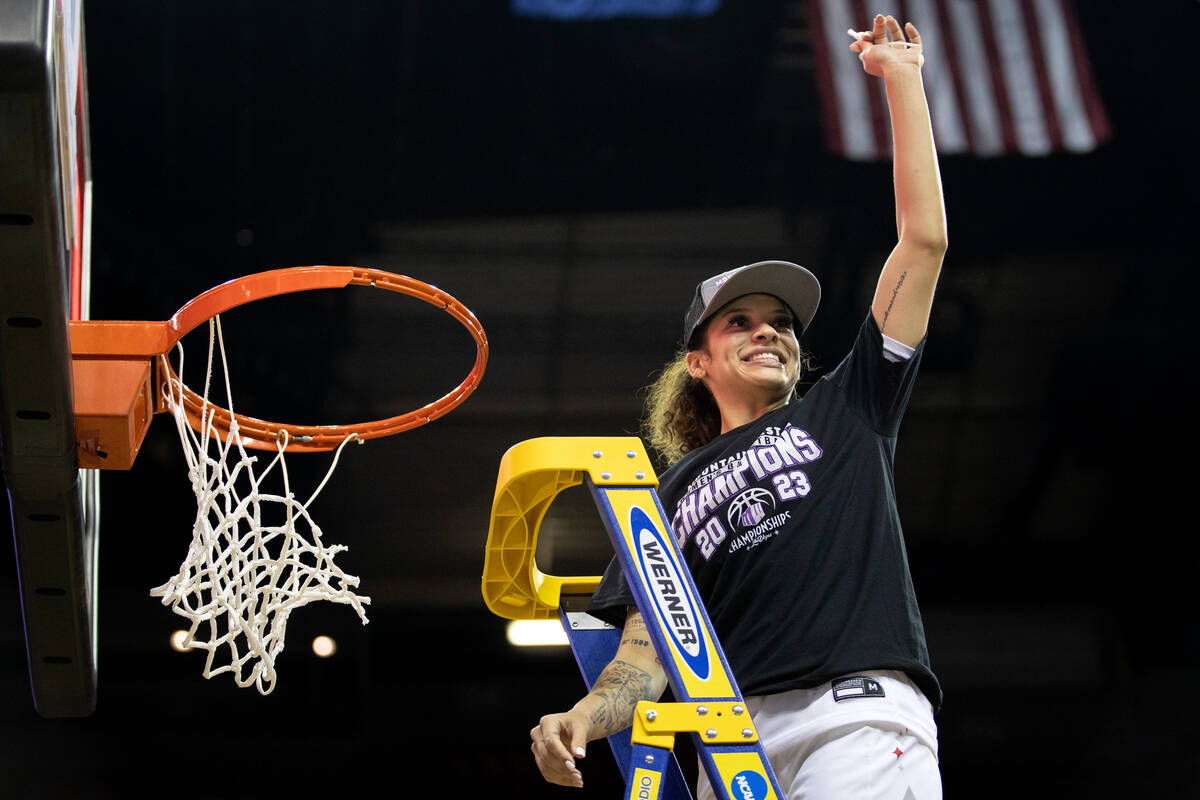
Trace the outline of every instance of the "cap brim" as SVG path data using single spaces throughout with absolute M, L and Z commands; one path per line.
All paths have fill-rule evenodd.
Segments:
M 712 297 L 696 327 L 698 331 L 708 319 L 722 307 L 736 298 L 749 294 L 769 294 L 777 297 L 787 304 L 804 330 L 809 328 L 820 301 L 821 291 L 819 281 L 811 272 L 797 264 L 781 261 L 764 261 L 745 266 L 725 282 Z

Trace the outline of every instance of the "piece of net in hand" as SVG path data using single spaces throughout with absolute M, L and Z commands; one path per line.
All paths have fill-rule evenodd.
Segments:
M 214 422 L 217 409 L 209 404 L 215 348 L 220 352 L 227 408 L 232 415 L 233 405 L 219 315 L 209 320 L 208 362 L 198 431 L 189 422 L 183 394 L 183 348 L 177 345 L 179 368 L 163 385 L 163 399 L 176 422 L 198 508 L 189 550 L 175 577 L 149 592 L 191 622 L 182 646 L 206 650 L 205 679 L 229 671 L 241 688 L 253 685 L 266 696 L 276 687 L 276 659 L 283 650 L 290 612 L 318 600 L 352 605 L 364 624 L 368 622 L 364 609 L 371 599 L 356 593 L 359 578 L 345 574 L 333 561 L 347 547 L 323 543 L 321 530 L 309 515 L 309 507 L 331 477 L 346 443 L 362 439 L 350 433 L 335 450 L 331 465 L 315 492 L 301 503 L 291 490 L 285 455 L 289 433 L 278 432 L 274 457 L 261 450 L 247 452 L 234 417 L 223 440 Z M 267 492 L 266 484 L 281 486 L 281 493 Z

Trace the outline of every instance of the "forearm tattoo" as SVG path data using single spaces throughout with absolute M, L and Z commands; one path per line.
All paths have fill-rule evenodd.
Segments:
M 892 293 L 892 296 L 888 306 L 884 313 L 881 328 L 881 333 L 886 331 L 887 321 L 899 291 L 904 282 L 907 275 L 907 271 L 902 272 L 896 285 Z
M 602 702 L 591 712 L 592 733 L 597 738 L 621 731 L 631 724 L 636 704 L 642 700 L 653 700 L 653 677 L 642 669 L 621 660 L 614 660 L 605 669 L 590 692 Z

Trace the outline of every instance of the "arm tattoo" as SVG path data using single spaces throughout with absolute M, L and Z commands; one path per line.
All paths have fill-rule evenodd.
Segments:
M 652 695 L 652 675 L 624 661 L 614 660 L 606 668 L 592 688 L 591 693 L 603 702 L 590 714 L 595 737 L 607 736 L 630 726 L 637 701 L 655 699 Z
M 883 321 L 881 327 L 881 333 L 886 329 L 887 321 L 899 291 L 904 282 L 907 275 L 907 271 L 902 272 L 896 285 L 893 291 L 891 299 L 888 306 L 883 315 Z
M 625 635 L 621 642 L 622 645 L 631 644 L 647 648 L 653 648 L 653 644 L 649 639 L 647 628 L 644 619 L 640 614 L 634 616 L 632 615 L 628 618 L 623 632 Z M 656 654 L 655 659 L 655 664 L 662 664 Z

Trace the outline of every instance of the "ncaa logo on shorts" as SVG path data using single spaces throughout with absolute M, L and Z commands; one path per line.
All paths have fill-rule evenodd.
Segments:
M 635 532 L 635 543 L 640 566 L 657 613 L 687 666 L 699 680 L 707 680 L 710 672 L 709 658 L 700 617 L 688 590 L 687 580 L 680 566 L 675 560 L 663 534 L 641 508 L 635 506 L 630 509 L 630 529 Z
M 734 776 L 729 786 L 729 795 L 736 800 L 764 800 L 768 795 L 768 783 L 762 775 L 752 770 L 743 770 Z

